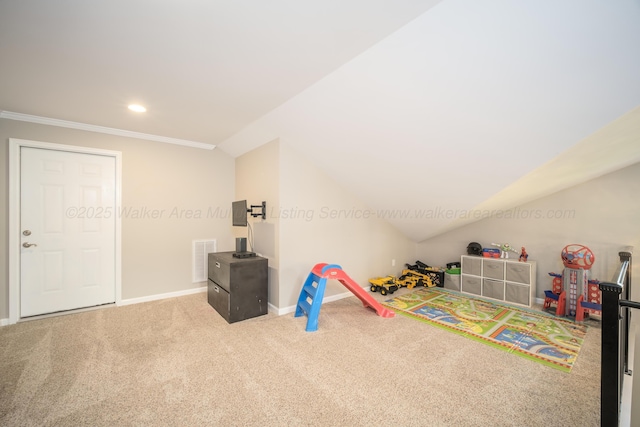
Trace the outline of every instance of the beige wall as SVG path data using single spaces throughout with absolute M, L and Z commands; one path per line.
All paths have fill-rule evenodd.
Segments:
M 404 262 L 414 262 L 415 245 L 387 223 L 373 218 L 362 218 L 363 213 L 369 211 L 368 207 L 283 141 L 276 140 L 236 158 L 236 200 L 247 199 L 249 203 L 267 202 L 267 220 L 253 220 L 254 238 L 254 250 L 269 259 L 269 302 L 275 309 L 285 312 L 295 307 L 303 282 L 315 264 L 323 262 L 340 264 L 348 274 L 362 286 L 366 286 L 369 278 L 399 272 Z M 329 297 L 348 292 L 341 284 L 330 282 L 325 295 Z M 236 235 L 243 236 L 246 230 L 234 231 Z M 396 267 L 391 267 L 391 259 L 396 259 Z M 350 215 L 357 218 L 344 218 Z
M 281 141 L 280 150 L 280 195 L 280 292 L 279 307 L 283 309 L 295 306 L 303 283 L 314 265 L 318 263 L 340 264 L 347 274 L 363 287 L 367 286 L 368 278 L 398 273 L 406 262 L 414 262 L 415 244 L 386 222 L 376 218 L 368 207 L 328 175 L 285 143 Z M 337 282 L 329 282 L 325 296 L 330 296 L 347 292 L 346 288 Z M 396 267 L 391 266 L 392 259 L 396 259 Z
M 549 272 L 562 273 L 563 266 L 559 255 L 563 247 L 573 243 L 586 245 L 594 252 L 596 259 L 589 278 L 605 281 L 610 280 L 618 264 L 618 252 L 627 246 L 635 246 L 636 257 L 640 253 L 640 163 L 606 175 L 508 211 L 501 212 L 502 218 L 487 218 L 420 243 L 416 254 L 422 261 L 436 265 L 457 260 L 465 253 L 468 242 L 476 241 L 485 246 L 495 243 L 507 242 L 519 250 L 521 246 L 525 246 L 530 256 L 529 260 L 537 262 L 537 298 L 543 298 L 543 290 L 552 288 Z M 633 277 L 640 277 L 640 262 L 634 262 Z M 634 288 L 634 298 L 640 301 L 640 285 Z
M 234 236 L 242 236 L 247 230 L 230 227 L 230 207 L 232 200 L 247 199 L 249 204 L 267 201 L 267 220 L 253 220 L 254 250 L 270 259 L 270 303 L 281 310 L 295 305 L 301 285 L 312 267 L 319 262 L 336 263 L 364 287 L 370 277 L 399 273 L 405 263 L 419 259 L 433 266 L 457 260 L 471 240 L 485 244 L 507 242 L 516 247 L 526 246 L 531 259 L 538 262 L 538 299 L 550 286 L 549 271 L 561 272 L 560 251 L 568 243 L 583 243 L 595 251 L 597 259 L 590 277 L 609 281 L 617 262 L 617 251 L 626 246 L 640 247 L 640 163 L 503 213 L 501 218 L 488 218 L 415 245 L 387 223 L 378 219 L 361 201 L 285 143 L 276 140 L 234 160 L 219 150 L 210 151 L 0 119 L 0 160 L 3 172 L 0 178 L 0 198 L 5 201 L 0 214 L 0 243 L 5 249 L 0 260 L 1 281 L 0 288 L 0 319 L 8 318 L 8 159 L 8 138 L 16 138 L 121 151 L 123 155 L 123 228 L 122 297 L 128 299 L 190 289 L 204 284 L 191 284 L 191 243 L 193 239 L 217 238 L 219 251 L 234 250 Z M 144 209 L 162 211 L 160 219 L 134 218 L 133 212 Z M 331 283 L 326 296 L 346 292 L 340 284 Z M 639 278 L 638 263 L 634 263 L 634 276 Z M 201 218 L 187 218 L 194 214 Z
M 8 139 L 13 138 L 122 151 L 122 299 L 129 299 L 203 287 L 205 283 L 192 283 L 191 252 L 193 239 L 216 238 L 219 250 L 230 250 L 234 247 L 229 208 L 234 197 L 234 159 L 219 150 L 211 151 L 180 146 L 22 122 L 0 119 L 0 162 L 3 172 L 0 178 L 0 198 L 4 201 L 0 216 L 0 245 L 3 249 L 0 259 L 0 319 L 8 318 L 8 171 Z M 157 219 L 135 217 L 136 212 L 141 214 L 144 209 L 160 211 Z
M 269 267 L 269 302 L 273 307 L 278 307 L 279 291 L 278 281 L 279 261 L 279 219 L 274 213 L 279 205 L 279 184 L 280 180 L 279 141 L 275 140 L 236 158 L 236 183 L 235 200 L 247 200 L 248 205 L 258 205 L 265 201 L 267 206 L 266 219 L 248 217 L 251 228 L 234 227 L 234 237 L 248 237 L 249 232 L 252 231 L 253 251 L 268 259 Z

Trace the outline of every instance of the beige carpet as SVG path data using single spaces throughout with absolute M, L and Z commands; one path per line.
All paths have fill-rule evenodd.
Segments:
M 384 320 L 353 297 L 322 305 L 318 332 L 305 333 L 306 318 L 269 315 L 229 325 L 207 304 L 205 293 L 167 300 L 30 321 L 0 328 L 0 426 L 11 426 L 455 426 L 599 426 L 600 328 L 593 322 L 572 373 L 563 373 L 402 316 Z

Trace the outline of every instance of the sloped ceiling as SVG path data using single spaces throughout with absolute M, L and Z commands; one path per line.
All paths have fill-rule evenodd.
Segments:
M 351 0 L 295 1 L 140 1 L 25 0 L 0 2 L 0 110 L 110 127 L 215 145 L 235 157 L 278 137 L 310 159 L 416 242 L 461 224 L 470 211 L 489 208 L 505 209 L 640 160 L 638 128 L 640 95 L 640 5 L 637 0 L 485 1 L 466 0 L 422 1 Z M 611 147 L 618 155 L 603 156 L 593 149 L 611 143 L 610 135 L 625 134 Z M 143 103 L 150 109 L 144 116 L 134 115 L 124 108 L 131 102 Z M 588 156 L 567 156 L 570 150 L 595 154 Z
M 640 160 L 640 135 L 637 131 L 639 115 L 632 112 L 640 103 L 640 4 L 636 1 L 500 1 L 446 0 L 220 145 L 235 156 L 277 136 L 311 158 L 414 241 L 419 241 L 483 216 L 486 210 L 505 210 Z M 612 146 L 606 135 L 619 133 L 617 126 L 636 132 Z M 604 156 L 593 146 L 616 151 L 616 155 Z M 562 156 L 569 150 L 594 155 Z M 538 179 L 531 185 L 530 173 Z M 628 113 L 625 121 L 615 121 Z M 561 155 L 562 163 L 552 160 Z

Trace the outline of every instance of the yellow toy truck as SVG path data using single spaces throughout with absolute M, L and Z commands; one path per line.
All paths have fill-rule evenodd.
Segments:
M 401 286 L 406 286 L 409 290 L 416 286 L 431 287 L 435 286 L 430 276 L 411 269 L 406 269 L 402 271 L 402 275 L 398 278 L 397 283 Z
M 371 286 L 370 289 L 373 293 L 379 291 L 383 295 L 392 294 L 399 289 L 399 287 L 394 276 L 386 276 L 372 279 L 368 280 Z

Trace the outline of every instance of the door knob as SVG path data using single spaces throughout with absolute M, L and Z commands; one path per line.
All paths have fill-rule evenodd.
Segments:
M 37 244 L 33 244 L 26 242 L 21 245 L 26 248 L 30 248 L 32 246 L 37 246 Z

